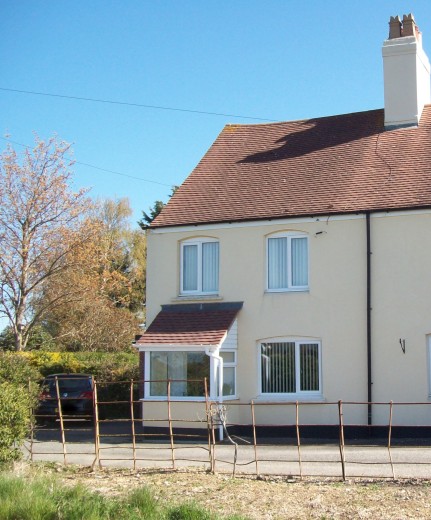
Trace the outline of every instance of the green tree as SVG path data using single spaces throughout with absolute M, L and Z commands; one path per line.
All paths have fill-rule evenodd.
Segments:
M 51 351 L 56 349 L 56 343 L 50 334 L 42 324 L 37 324 L 32 329 L 26 346 L 26 350 L 47 350 Z M 9 351 L 15 350 L 15 339 L 12 327 L 6 327 L 0 334 L 0 350 Z
M 154 202 L 153 206 L 149 208 L 149 214 L 142 210 L 143 217 L 138 223 L 141 229 L 145 230 L 149 228 L 152 222 L 160 213 L 166 204 L 162 201 L 158 200 Z M 178 186 L 173 186 L 170 193 L 169 197 L 172 197 L 178 189 Z

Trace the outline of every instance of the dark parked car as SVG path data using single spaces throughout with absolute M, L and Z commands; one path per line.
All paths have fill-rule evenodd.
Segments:
M 94 405 L 93 401 L 94 395 L 94 391 L 93 376 L 85 374 L 53 374 L 46 377 L 43 382 L 42 387 L 37 414 L 41 421 L 54 420 L 59 417 L 59 404 L 61 407 L 63 418 L 84 419 L 92 419 L 93 415 Z M 56 379 L 58 382 L 59 395 L 57 395 Z

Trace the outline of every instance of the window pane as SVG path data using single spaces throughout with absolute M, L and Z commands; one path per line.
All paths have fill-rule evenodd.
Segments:
M 168 353 L 164 352 L 151 352 L 150 355 L 150 396 L 167 396 L 167 385 L 166 381 L 168 378 Z
M 218 291 L 219 279 L 218 281 L 219 273 L 219 243 L 217 242 L 202 243 L 202 292 L 214 292 Z
M 184 395 L 193 396 L 205 397 L 205 389 L 204 378 L 207 378 L 208 384 L 209 386 L 210 368 L 210 358 L 203 352 L 189 352 L 187 355 L 187 393 Z
M 300 344 L 300 391 L 319 391 L 319 353 L 318 344 Z
M 150 378 L 152 381 L 150 384 L 150 396 L 167 396 L 168 378 L 171 382 L 170 395 L 173 397 L 203 397 L 205 394 L 203 381 L 205 377 L 209 380 L 210 368 L 210 358 L 203 352 L 150 352 Z
M 286 342 L 284 343 L 265 343 L 261 345 L 261 371 L 262 393 L 294 393 L 296 389 L 295 356 L 295 342 Z
M 198 287 L 197 266 L 198 250 L 197 245 L 184 245 L 183 248 L 183 291 L 197 291 Z
M 231 396 L 235 395 L 236 391 L 235 390 L 235 368 L 233 367 L 224 367 L 223 374 L 223 396 Z
M 170 395 L 173 397 L 178 397 L 187 395 L 187 353 L 183 352 L 168 352 L 168 378 L 172 380 L 170 387 Z
M 272 238 L 268 239 L 268 289 L 284 289 L 288 287 L 287 274 L 287 237 L 282 237 L 280 238 Z
M 225 352 L 221 351 L 219 355 L 223 358 L 223 362 L 226 363 L 235 363 L 235 353 L 233 352 Z
M 292 286 L 308 286 L 308 241 L 305 237 L 303 238 L 292 238 L 291 242 L 292 276 Z

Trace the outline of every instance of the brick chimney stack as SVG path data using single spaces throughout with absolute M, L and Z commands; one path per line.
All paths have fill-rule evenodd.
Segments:
M 424 105 L 430 102 L 430 63 L 422 48 L 422 41 L 421 34 L 411 13 L 403 16 L 402 23 L 399 16 L 391 17 L 389 23 L 389 37 L 383 44 L 384 88 L 385 110 L 385 128 L 392 128 L 414 126 L 418 126 Z

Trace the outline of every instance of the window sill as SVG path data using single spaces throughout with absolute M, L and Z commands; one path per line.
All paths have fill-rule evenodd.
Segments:
M 195 402 L 204 403 L 206 398 L 202 397 L 189 397 L 175 396 L 171 396 L 169 400 L 171 401 L 169 402 Z M 168 400 L 166 396 L 152 396 L 148 397 L 145 397 L 140 399 L 140 401 L 145 402 L 167 402 Z
M 239 401 L 239 397 L 235 396 L 223 396 L 223 398 L 222 399 L 218 398 L 213 399 L 209 398 L 209 401 L 215 403 L 222 403 L 230 401 Z
M 171 299 L 172 302 L 195 301 L 222 301 L 223 297 L 217 294 L 197 294 L 193 295 L 180 295 Z
M 260 395 L 256 397 L 253 401 L 257 403 L 296 403 L 294 402 L 303 403 L 316 403 L 327 402 L 326 398 L 322 395 L 315 395 L 311 396 L 294 394 L 296 395 Z
M 195 402 L 204 403 L 206 398 L 202 397 L 189 397 L 175 396 L 171 396 L 170 401 L 173 402 Z M 167 402 L 167 396 L 152 396 L 150 397 L 139 398 L 141 402 Z M 213 399 L 209 396 L 208 401 L 213 403 L 239 400 L 239 397 L 235 396 L 225 396 L 221 399 L 217 398 Z
M 309 287 L 305 288 L 301 288 L 297 289 L 293 288 L 289 289 L 265 289 L 264 293 L 267 294 L 276 294 L 297 293 L 309 293 L 310 291 Z

